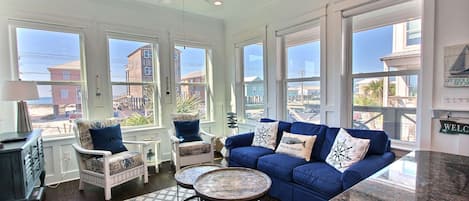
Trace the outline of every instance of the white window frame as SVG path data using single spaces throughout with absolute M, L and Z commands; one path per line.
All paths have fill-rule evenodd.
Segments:
M 267 94 L 268 90 L 267 85 L 267 58 L 266 43 L 265 45 L 266 40 L 262 36 L 258 36 L 235 44 L 235 59 L 236 59 L 235 63 L 237 72 L 236 75 L 236 83 L 235 85 L 237 94 L 240 96 L 236 96 L 236 110 L 238 114 L 238 119 L 243 123 L 254 124 L 255 121 L 246 118 L 245 103 L 245 94 L 244 65 L 244 47 L 255 44 L 261 43 L 263 50 L 263 65 L 262 69 L 263 73 L 263 82 L 264 92 L 263 96 L 264 104 L 263 108 L 264 110 L 264 117 L 268 116 L 267 115 Z
M 27 21 L 19 20 L 9 20 L 9 24 L 11 56 L 11 62 L 13 69 L 13 79 L 19 79 L 19 71 L 17 39 L 17 34 L 16 29 L 19 28 L 31 29 L 56 32 L 75 34 L 79 35 L 80 57 L 80 66 L 81 64 L 80 73 L 80 81 L 35 81 L 38 86 L 58 86 L 79 86 L 81 90 L 81 94 L 82 118 L 87 119 L 89 114 L 88 110 L 87 99 L 86 77 L 85 70 L 86 66 L 85 49 L 85 36 L 83 28 L 79 27 L 74 27 L 66 25 L 52 23 L 38 22 Z M 55 135 L 44 135 L 45 138 L 51 138 L 68 136 L 72 136 L 74 134 L 72 132 L 68 133 Z
M 325 67 L 326 65 L 326 47 L 325 24 L 326 24 L 324 15 L 317 18 L 291 26 L 287 26 L 286 28 L 280 29 L 275 32 L 275 35 L 277 39 L 279 52 L 278 56 L 280 63 L 280 78 L 281 86 L 276 93 L 282 94 L 282 102 L 281 102 L 283 110 L 282 113 L 282 118 L 287 119 L 288 113 L 287 109 L 288 101 L 288 83 L 299 82 L 319 81 L 320 91 L 320 123 L 324 123 L 326 116 L 324 111 L 326 94 L 325 95 L 326 83 L 326 75 L 325 77 L 326 71 Z M 287 71 L 288 73 L 287 64 L 287 45 L 285 41 L 285 37 L 290 34 L 309 29 L 315 27 L 319 27 L 320 31 L 318 40 L 305 40 L 302 42 L 298 42 L 299 45 L 304 44 L 311 42 L 320 41 L 320 76 L 316 76 L 300 78 L 287 78 Z
M 150 36 L 110 31 L 107 31 L 105 34 L 106 41 L 107 59 L 107 71 L 109 79 L 110 93 L 112 98 L 112 88 L 114 85 L 119 86 L 129 86 L 133 85 L 140 86 L 145 85 L 153 87 L 154 91 L 153 98 L 153 124 L 144 125 L 138 126 L 130 126 L 122 127 L 123 130 L 129 130 L 143 128 L 153 127 L 157 127 L 161 125 L 161 113 L 159 96 L 158 79 L 159 74 L 157 74 L 159 67 L 159 58 L 158 53 L 159 47 L 158 38 Z M 111 73 L 110 58 L 110 54 L 109 43 L 110 39 L 125 40 L 130 41 L 143 42 L 151 44 L 153 53 L 152 56 L 153 69 L 152 73 L 153 77 L 153 82 L 134 82 L 116 81 L 112 81 Z M 111 105 L 113 104 L 111 99 Z
M 345 100 L 348 106 L 347 107 L 345 127 L 351 128 L 353 119 L 353 80 L 361 78 L 375 78 L 379 77 L 386 78 L 397 76 L 416 76 L 420 80 L 422 67 L 418 70 L 410 70 L 390 71 L 363 73 L 353 73 L 352 57 L 353 57 L 352 47 L 353 33 L 354 34 L 352 17 L 355 16 L 366 13 L 407 2 L 418 2 L 418 0 L 405 0 L 401 1 L 385 0 L 367 4 L 349 9 L 350 10 L 342 10 L 343 36 L 343 41 L 345 73 L 347 80 L 346 84 L 347 92 Z M 395 16 L 399 16 L 401 22 L 405 22 L 414 19 L 422 18 L 411 12 L 415 10 L 409 8 L 404 10 L 393 13 L 393 17 L 382 17 L 363 22 L 361 25 L 357 26 L 359 31 L 390 25 L 398 23 Z M 398 147 L 407 150 L 413 149 L 418 141 L 419 134 L 416 132 L 416 142 L 409 142 L 393 139 L 391 139 L 394 147 Z M 404 46 L 406 49 L 410 48 L 414 49 L 419 45 L 406 46 L 406 35 L 404 31 Z M 418 110 L 419 106 L 417 103 L 416 110 Z
M 205 99 L 206 103 L 205 107 L 206 113 L 205 118 L 199 119 L 203 122 L 208 122 L 213 120 L 214 114 L 212 113 L 213 109 L 213 99 L 212 86 L 213 82 L 212 78 L 213 66 L 213 48 L 209 45 L 197 42 L 183 40 L 179 40 L 175 39 L 177 40 L 172 40 L 170 53 L 171 57 L 171 76 L 170 80 L 174 87 L 170 87 L 169 80 L 167 77 L 167 91 L 171 91 L 174 90 L 173 97 L 174 103 L 176 103 L 176 95 L 177 97 L 176 89 L 181 86 L 185 85 L 186 86 L 205 86 Z M 206 63 L 205 70 L 205 82 L 201 82 L 193 83 L 195 82 L 185 83 L 178 83 L 175 81 L 176 75 L 176 68 L 174 60 L 176 55 L 173 53 L 177 46 L 184 46 L 186 47 L 204 49 L 205 51 L 205 59 Z

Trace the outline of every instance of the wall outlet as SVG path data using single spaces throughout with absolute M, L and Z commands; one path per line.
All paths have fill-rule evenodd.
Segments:
M 64 152 L 63 155 L 63 160 L 67 161 L 71 160 L 71 153 L 69 152 Z

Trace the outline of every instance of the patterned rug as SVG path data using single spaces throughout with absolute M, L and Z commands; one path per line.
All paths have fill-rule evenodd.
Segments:
M 127 201 L 177 201 L 177 188 L 178 187 L 175 186 L 167 188 L 157 191 L 136 197 L 126 200 Z M 183 187 L 179 187 L 179 200 L 183 200 L 195 194 L 194 190 L 182 188 Z M 197 198 L 193 198 L 195 199 L 190 199 L 193 200 L 197 200 Z
M 176 194 L 177 190 L 176 186 L 172 186 L 174 187 L 170 187 L 157 191 L 147 194 L 136 197 L 126 200 L 124 201 L 178 201 Z M 194 190 L 182 188 L 183 187 L 179 187 L 179 201 L 181 201 L 194 195 L 195 194 Z M 258 201 L 279 201 L 277 200 L 267 196 L 262 198 Z M 199 199 L 197 198 L 192 198 L 191 200 L 195 201 Z

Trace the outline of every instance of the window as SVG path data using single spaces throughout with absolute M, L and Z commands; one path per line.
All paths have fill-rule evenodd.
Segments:
M 16 50 L 17 66 L 18 78 L 23 80 L 36 81 L 38 86 L 39 100 L 28 101 L 28 107 L 32 122 L 33 128 L 43 129 L 42 136 L 49 136 L 71 134 L 72 130 L 71 120 L 83 117 L 83 102 L 81 93 L 67 93 L 70 91 L 81 91 L 83 81 L 82 74 L 82 62 L 81 54 L 83 47 L 81 42 L 82 35 L 77 32 L 62 31 L 62 27 L 51 27 L 38 24 L 31 25 L 25 26 L 13 25 L 11 30 Z
M 416 116 L 418 77 L 420 67 L 420 20 L 414 20 L 406 21 L 402 19 L 397 19 L 389 16 L 398 8 L 406 4 L 389 7 L 352 17 L 353 28 L 352 35 L 352 51 L 351 76 L 353 88 L 352 113 L 352 128 L 385 130 L 391 139 L 409 142 L 416 142 Z M 376 21 L 374 26 L 364 26 L 360 23 L 372 19 L 387 19 L 382 22 Z M 414 49 L 407 48 L 408 45 L 416 45 Z
M 144 52 L 143 56 L 144 55 L 143 57 L 146 58 L 151 58 L 152 56 L 152 50 L 150 49 L 145 49 L 143 50 Z
M 201 119 L 209 120 L 208 106 L 207 73 L 208 60 L 207 62 L 209 50 L 201 48 L 182 46 L 176 45 L 174 51 L 174 57 L 176 92 L 176 112 L 181 113 L 193 113 L 198 112 Z
M 62 100 L 64 100 L 68 98 L 69 96 L 69 95 L 68 91 L 69 93 L 68 89 L 61 89 L 60 92 L 60 96 Z
M 154 39 L 150 38 L 135 38 L 131 36 L 120 36 L 108 35 L 109 64 L 112 87 L 112 96 L 114 116 L 120 120 L 123 127 L 156 125 L 157 119 L 155 103 L 156 99 L 155 91 L 156 85 L 153 72 L 154 72 L 156 58 L 152 58 L 152 53 L 157 46 Z
M 284 51 L 284 73 L 286 105 L 286 109 L 285 113 L 288 121 L 300 121 L 316 123 L 320 123 L 320 71 L 321 67 L 320 54 L 320 25 L 316 25 L 309 28 L 289 33 L 282 36 Z
M 69 71 L 63 71 L 63 80 L 70 80 L 71 72 Z
M 265 116 L 264 108 L 266 103 L 264 102 L 265 96 L 264 87 L 265 89 L 264 66 L 263 43 L 255 43 L 243 46 L 239 48 L 241 59 L 241 69 L 242 73 L 241 82 L 238 86 L 244 88 L 239 91 L 244 93 L 240 96 L 245 98 L 242 100 L 238 99 L 239 103 L 240 102 L 241 113 L 247 121 L 251 120 L 256 121 Z
M 406 45 L 408 46 L 415 45 L 419 45 L 421 42 L 421 20 L 419 19 L 415 20 L 414 20 L 406 22 Z

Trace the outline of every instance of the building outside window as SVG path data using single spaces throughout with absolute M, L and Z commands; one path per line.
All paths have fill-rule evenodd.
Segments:
M 174 51 L 175 56 L 174 57 L 176 92 L 176 113 L 199 113 L 201 119 L 209 120 L 209 105 L 207 76 L 208 68 L 209 50 L 204 48 L 192 47 L 176 45 Z
M 155 39 L 149 38 L 136 37 L 129 35 L 108 35 L 109 65 L 111 78 L 114 116 L 120 120 L 123 127 L 140 126 L 147 126 L 156 125 L 157 117 L 155 94 L 156 84 L 153 72 L 155 59 L 152 53 L 156 47 Z
M 83 47 L 81 42 L 82 35 L 79 31 L 71 30 L 58 26 L 57 27 L 45 26 L 41 24 L 12 24 L 11 30 L 15 53 L 17 57 L 17 70 L 19 79 L 30 81 L 34 81 L 38 84 L 39 100 L 28 101 L 28 107 L 32 122 L 33 128 L 42 129 L 42 135 L 46 137 L 61 135 L 72 134 L 72 125 L 71 123 L 74 119 L 83 117 L 83 102 L 81 93 L 68 93 L 71 91 L 81 91 L 83 84 L 81 54 Z
M 321 63 L 320 59 L 321 55 L 320 38 L 320 27 L 318 24 L 305 29 L 299 30 L 281 35 L 280 36 L 282 40 L 285 55 L 283 55 L 284 61 L 284 75 L 286 104 L 286 109 L 285 113 L 287 121 L 300 121 L 316 123 L 320 123 L 320 89 L 320 75 Z
M 240 47 L 238 49 L 240 52 L 240 65 L 242 74 L 241 81 L 242 82 L 237 85 L 244 88 L 238 91 L 243 93 L 241 97 L 245 98 L 242 100 L 238 98 L 239 106 L 242 109 L 241 113 L 246 121 L 258 121 L 260 118 L 265 117 L 265 93 L 264 88 L 265 88 L 264 65 L 264 56 L 263 43 L 252 43 Z
M 389 16 L 407 4 L 402 4 L 381 9 L 352 17 L 353 29 L 351 34 L 352 52 L 351 76 L 353 85 L 352 92 L 353 96 L 352 105 L 352 128 L 380 130 L 385 130 L 391 139 L 412 143 L 416 141 L 416 118 L 418 75 L 421 68 L 420 61 L 420 19 L 397 19 Z M 382 21 L 375 20 L 370 26 L 362 23 L 372 19 L 386 19 Z

